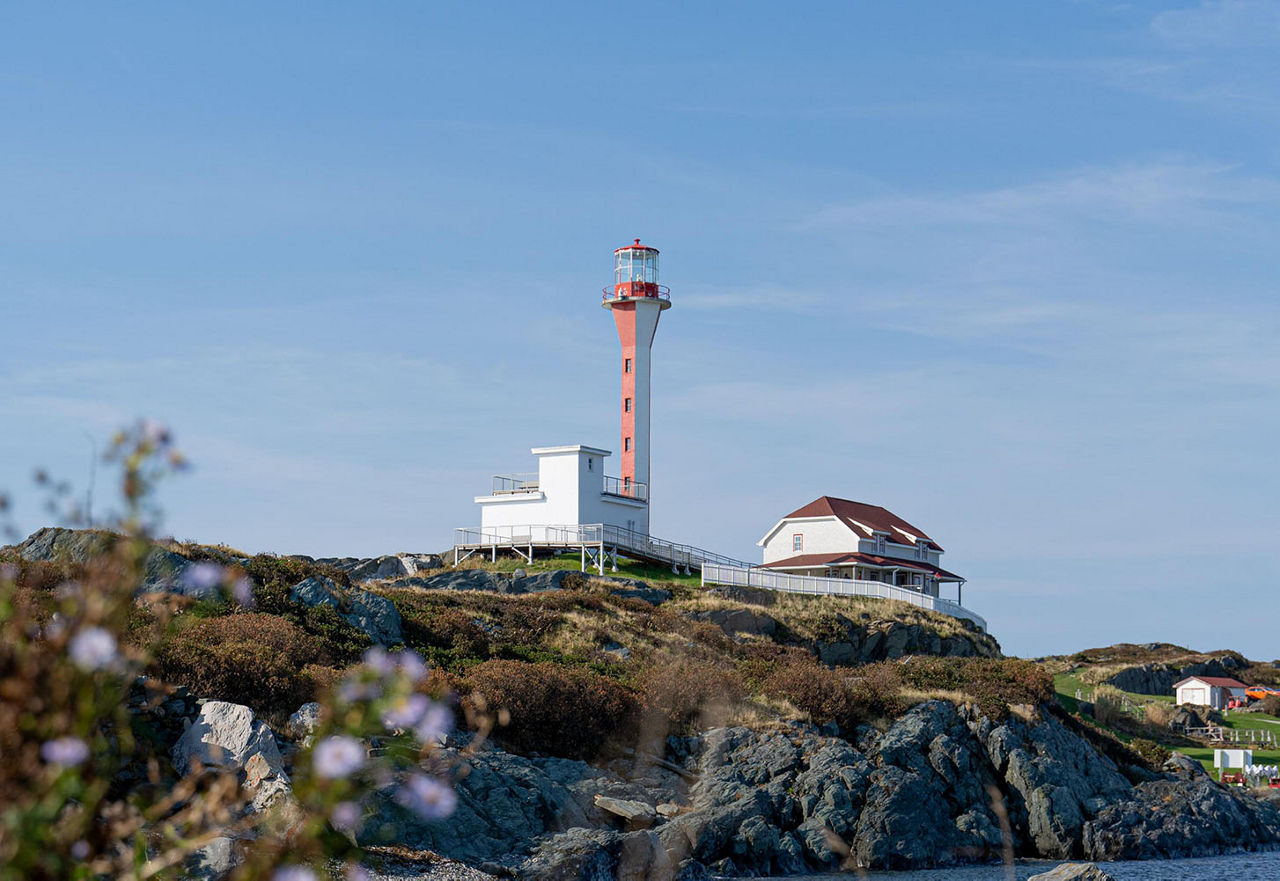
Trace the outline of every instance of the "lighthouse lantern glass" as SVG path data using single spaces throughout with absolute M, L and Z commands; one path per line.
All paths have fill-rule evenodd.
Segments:
M 658 277 L 658 253 L 652 250 L 627 248 L 619 251 L 616 256 L 615 279 L 615 284 L 621 284 L 633 282 L 656 284 Z

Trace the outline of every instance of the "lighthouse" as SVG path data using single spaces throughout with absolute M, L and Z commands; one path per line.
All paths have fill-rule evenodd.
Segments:
M 634 243 L 615 250 L 614 284 L 604 289 L 602 306 L 612 312 L 621 345 L 621 380 L 620 413 L 621 418 L 620 471 L 623 492 L 634 497 L 649 499 L 650 465 L 650 405 L 651 349 L 661 313 L 671 307 L 669 288 L 658 284 L 659 251 L 635 239 Z

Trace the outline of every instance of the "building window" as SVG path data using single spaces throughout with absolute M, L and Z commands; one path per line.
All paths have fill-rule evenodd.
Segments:
M 630 374 L 632 371 L 632 359 L 628 358 L 624 360 L 624 372 Z
M 629 397 L 624 399 L 624 412 L 631 412 L 632 408 L 632 399 Z
M 624 440 L 624 451 L 631 451 L 631 438 L 627 436 Z
M 792 539 L 792 547 L 793 551 L 803 551 L 803 534 L 793 534 Z
M 593 465 L 594 461 L 593 458 L 588 457 L 588 469 L 589 471 L 593 471 Z

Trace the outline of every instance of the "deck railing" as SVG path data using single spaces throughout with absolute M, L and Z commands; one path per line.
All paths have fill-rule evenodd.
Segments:
M 712 584 L 760 588 L 802 594 L 829 596 L 858 596 L 897 600 L 954 617 L 971 620 L 985 633 L 987 624 L 984 618 L 952 601 L 906 588 L 880 582 L 798 575 L 777 572 L 762 568 L 708 563 L 702 567 L 702 581 L 704 585 Z
M 647 501 L 647 485 L 639 482 L 627 482 L 621 478 L 605 476 L 603 486 L 604 494 L 643 501 Z
M 493 527 L 463 527 L 455 529 L 455 547 L 472 549 L 509 546 L 574 547 L 584 545 L 605 545 L 626 557 L 631 555 L 693 571 L 710 564 L 744 567 L 750 564 L 693 546 L 658 538 L 633 530 L 606 524 L 524 525 Z
M 536 492 L 539 488 L 539 475 L 536 471 L 532 473 L 517 473 L 502 475 L 493 475 L 491 481 L 491 494 L 495 495 L 525 492 Z

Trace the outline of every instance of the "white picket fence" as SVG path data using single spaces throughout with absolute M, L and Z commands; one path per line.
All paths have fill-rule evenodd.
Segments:
M 984 633 L 988 629 L 985 619 L 955 602 L 906 588 L 873 581 L 788 574 L 761 568 L 713 564 L 708 562 L 702 566 L 702 583 L 757 588 L 801 594 L 828 596 L 856 596 L 896 600 L 954 617 L 973 621 Z

